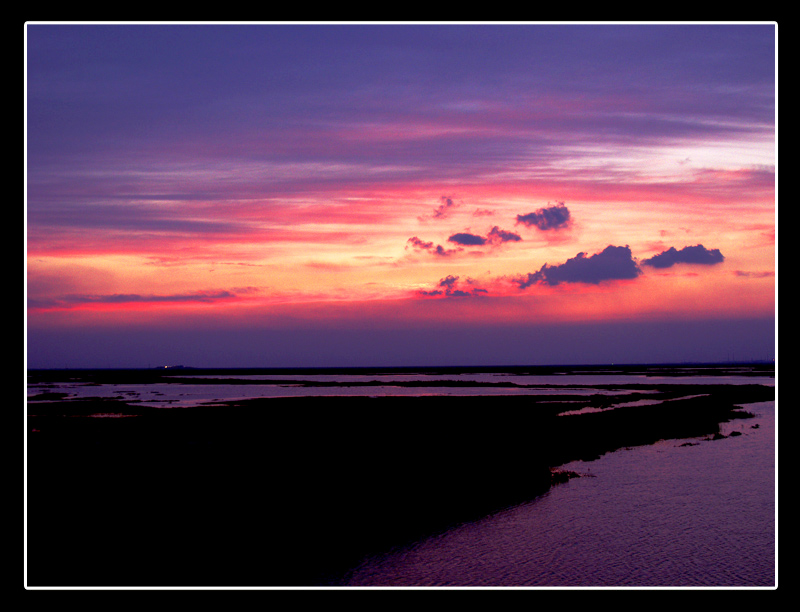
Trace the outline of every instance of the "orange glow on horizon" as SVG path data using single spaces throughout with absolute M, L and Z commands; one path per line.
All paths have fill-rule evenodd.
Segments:
M 207 325 L 476 325 L 705 317 L 774 316 L 776 276 L 776 165 L 774 33 L 759 27 L 735 32 L 709 26 L 709 36 L 683 37 L 675 30 L 625 30 L 624 37 L 607 37 L 602 29 L 541 29 L 573 52 L 555 55 L 533 35 L 507 36 L 502 27 L 485 29 L 490 44 L 477 49 L 471 35 L 457 27 L 448 34 L 458 44 L 446 51 L 430 42 L 427 28 L 389 29 L 387 38 L 342 36 L 335 28 L 319 40 L 302 26 L 280 34 L 298 48 L 275 47 L 269 36 L 243 43 L 221 28 L 218 39 L 188 38 L 180 44 L 217 46 L 219 64 L 196 64 L 198 55 L 167 43 L 160 51 L 180 83 L 142 63 L 150 38 L 132 33 L 129 44 L 143 53 L 122 56 L 91 28 L 60 28 L 56 38 L 39 26 L 31 28 L 32 58 L 26 72 L 26 312 L 28 324 L 57 327 L 100 324 Z M 651 70 L 664 47 L 681 60 L 679 69 Z M 618 45 L 635 40 L 642 53 L 621 57 Z M 107 54 L 73 54 L 90 40 Z M 257 48 L 269 62 L 242 60 Z M 742 35 L 753 45 L 742 52 Z

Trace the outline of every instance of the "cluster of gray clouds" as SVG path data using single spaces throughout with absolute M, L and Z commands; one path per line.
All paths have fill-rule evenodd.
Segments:
M 457 288 L 456 282 L 460 279 L 456 276 L 449 275 L 440 280 L 436 289 L 428 291 L 420 291 L 420 294 L 426 296 L 437 296 L 442 295 L 456 297 L 463 297 L 484 295 L 488 293 L 487 289 L 473 288 L 466 290 Z M 472 279 L 467 279 L 467 284 L 472 284 Z
M 538 271 L 514 277 L 510 280 L 522 290 L 537 284 L 553 286 L 563 283 L 577 283 L 598 284 L 604 281 L 634 279 L 643 273 L 640 265 L 661 269 L 668 268 L 678 264 L 714 265 L 725 261 L 720 249 L 708 249 L 701 244 L 676 249 L 672 247 L 650 258 L 638 262 L 633 256 L 629 246 L 608 246 L 601 252 L 588 256 L 582 251 L 562 264 L 552 265 L 544 264 Z M 485 237 L 469 233 L 455 233 L 448 238 L 448 242 L 455 244 L 455 248 L 446 249 L 440 245 L 423 241 L 415 236 L 408 241 L 415 249 L 427 251 L 435 255 L 446 256 L 457 252 L 468 246 L 498 245 L 506 242 L 523 240 L 519 234 L 503 230 L 495 225 Z M 563 202 L 523 215 L 517 215 L 516 223 L 542 231 L 556 231 L 569 227 L 571 220 L 570 212 Z M 457 276 L 448 276 L 440 281 L 435 290 L 418 292 L 424 296 L 451 296 L 458 297 L 484 295 L 489 292 L 483 289 L 473 288 L 468 291 L 456 288 Z M 453 204 L 451 199 L 443 198 L 443 204 L 436 210 L 440 219 Z
M 407 243 L 418 250 L 426 251 L 438 256 L 448 256 L 462 251 L 464 247 L 473 247 L 490 245 L 495 246 L 503 243 L 521 241 L 522 237 L 517 233 L 501 229 L 499 226 L 495 226 L 484 236 L 466 232 L 455 233 L 449 236 L 447 241 L 457 246 L 448 248 L 423 240 L 416 236 L 409 239 Z M 571 220 L 569 211 L 562 201 L 555 205 L 540 209 L 534 212 L 523 215 L 517 215 L 516 223 L 544 231 L 564 229 L 570 225 Z M 446 217 L 456 205 L 451 197 L 441 197 L 442 204 L 432 213 L 432 218 L 439 219 Z

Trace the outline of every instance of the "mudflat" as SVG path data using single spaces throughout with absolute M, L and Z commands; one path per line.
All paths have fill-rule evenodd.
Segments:
M 346 396 L 254 399 L 181 409 L 151 408 L 115 399 L 74 400 L 45 394 L 28 402 L 27 465 L 27 553 L 29 586 L 335 586 L 346 571 L 364 557 L 537 497 L 566 478 L 557 468 L 564 463 L 662 439 L 713 438 L 724 421 L 751 416 L 740 404 L 774 399 L 774 387 L 755 384 L 668 385 L 646 384 L 639 389 L 661 404 L 607 407 L 641 398 L 632 387 L 623 395 L 584 395 L 565 405 L 563 396 L 499 395 L 384 397 Z

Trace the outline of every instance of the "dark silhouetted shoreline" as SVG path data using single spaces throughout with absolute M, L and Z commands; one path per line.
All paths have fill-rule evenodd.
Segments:
M 775 388 L 761 385 L 648 385 L 649 397 L 665 400 L 660 404 L 564 415 L 565 404 L 547 396 L 334 397 L 268 398 L 181 409 L 150 408 L 117 400 L 72 400 L 43 396 L 28 404 L 27 503 L 28 585 L 33 586 L 325 586 L 338 584 L 345 572 L 364 557 L 535 498 L 570 475 L 553 475 L 554 469 L 572 460 L 593 458 L 613 450 L 667 439 L 706 438 L 719 434 L 721 422 L 751 416 L 736 404 L 774 399 Z M 583 404 L 569 404 L 569 410 L 599 406 L 600 397 L 582 396 Z M 603 395 L 603 402 L 632 401 L 626 396 Z M 129 376 L 148 376 L 147 371 L 128 371 Z M 94 374 L 106 378 L 121 374 L 107 371 Z

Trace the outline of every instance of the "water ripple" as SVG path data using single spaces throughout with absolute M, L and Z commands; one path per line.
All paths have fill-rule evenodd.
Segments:
M 740 432 L 739 436 L 685 445 L 679 440 L 611 453 L 593 462 L 574 462 L 564 467 L 596 478 L 577 478 L 558 486 L 536 500 L 416 544 L 410 548 L 368 561 L 351 573 L 350 586 L 490 586 L 599 587 L 775 587 L 775 526 L 774 401 L 746 406 L 757 418 L 727 424 L 722 433 Z

